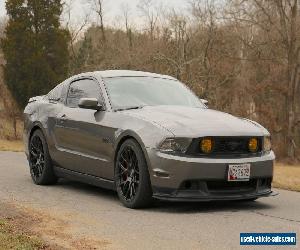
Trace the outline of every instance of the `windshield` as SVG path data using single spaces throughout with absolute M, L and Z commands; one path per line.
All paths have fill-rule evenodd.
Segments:
M 116 77 L 112 78 L 104 78 L 112 106 L 112 108 L 117 109 L 136 107 L 164 105 L 173 105 L 204 108 L 206 107 L 198 98 L 198 97 L 179 81 L 160 78 L 146 77 Z

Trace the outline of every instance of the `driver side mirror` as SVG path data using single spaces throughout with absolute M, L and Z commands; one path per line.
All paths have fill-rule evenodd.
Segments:
M 200 99 L 203 104 L 207 106 L 208 105 L 208 101 L 205 99 Z
M 97 111 L 103 110 L 103 105 L 99 103 L 97 99 L 95 98 L 80 98 L 78 106 L 81 108 L 86 109 L 98 110 Z

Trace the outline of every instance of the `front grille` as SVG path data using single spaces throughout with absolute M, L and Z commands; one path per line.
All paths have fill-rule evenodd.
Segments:
M 252 179 L 248 181 L 235 182 L 221 181 L 208 181 L 206 182 L 208 190 L 211 192 L 246 192 L 253 191 L 256 189 L 257 181 L 256 179 Z
M 186 180 L 182 182 L 180 186 L 178 191 L 181 195 L 186 194 L 192 194 L 196 196 L 199 195 L 227 196 L 231 196 L 247 194 L 253 194 L 261 192 L 271 192 L 271 187 L 272 177 L 268 177 L 266 178 L 254 178 L 247 181 L 235 181 L 229 182 L 226 180 Z
M 193 139 L 191 144 L 186 153 L 190 155 L 195 155 L 205 157 L 212 157 L 210 156 L 217 157 L 247 157 L 256 156 L 262 153 L 262 137 L 255 137 L 258 141 L 258 151 L 254 153 L 250 152 L 248 148 L 248 143 L 251 137 L 211 137 L 213 140 L 213 148 L 212 153 L 206 154 L 202 152 L 200 147 L 200 143 L 203 138 L 199 138 Z

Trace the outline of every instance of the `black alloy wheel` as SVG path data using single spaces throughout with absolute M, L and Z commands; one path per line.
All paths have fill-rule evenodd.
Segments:
M 122 194 L 124 198 L 125 199 L 130 201 L 131 200 L 135 197 L 139 184 L 139 172 L 137 156 L 133 150 L 130 146 L 126 146 L 121 153 L 118 163 L 119 171 L 118 176 L 119 174 L 119 180 L 118 184 L 120 188 Z
M 143 152 L 139 144 L 133 139 L 127 139 L 121 146 L 118 152 L 116 160 L 115 169 L 115 180 L 117 192 L 119 197 L 121 201 L 126 207 L 133 208 L 139 208 L 148 206 L 152 201 L 152 190 L 151 185 L 150 178 L 147 165 Z
M 42 176 L 45 166 L 45 159 L 43 145 L 41 140 L 39 136 L 35 135 L 31 138 L 30 147 L 30 169 L 32 177 L 36 180 L 37 180 Z
M 29 141 L 29 154 L 28 161 L 29 159 L 30 172 L 33 182 L 38 185 L 44 185 L 53 184 L 57 182 L 57 178 L 54 173 L 51 158 L 48 150 L 48 146 L 44 136 L 41 130 L 36 130 L 31 137 Z

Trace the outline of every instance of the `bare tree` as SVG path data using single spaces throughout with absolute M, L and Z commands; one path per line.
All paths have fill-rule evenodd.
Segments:
M 260 44 L 252 44 L 253 41 L 240 38 L 245 45 L 260 54 L 265 53 L 261 48 L 266 48 L 266 44 L 270 48 L 270 52 L 264 60 L 280 61 L 285 67 L 286 81 L 286 85 L 282 90 L 285 98 L 286 108 L 285 112 L 286 122 L 285 135 L 287 142 L 287 156 L 291 158 L 296 158 L 296 130 L 300 123 L 299 112 L 300 100 L 299 96 L 300 58 L 300 39 L 299 35 L 300 31 L 299 18 L 299 0 L 271 0 L 267 1 L 251 0 L 232 0 L 231 5 L 232 9 L 229 11 L 230 15 L 239 25 L 243 24 L 248 26 L 249 31 L 254 29 L 254 33 L 261 34 L 258 40 Z M 276 50 L 283 51 L 282 57 Z
M 2 69 L 2 64 L 4 63 L 4 59 L 2 58 L 1 51 L 0 52 L 0 101 L 2 102 L 4 110 L 3 109 L 4 117 L 0 115 L 0 119 L 4 119 L 3 118 L 11 123 L 11 127 L 13 128 L 13 134 L 12 138 L 7 132 L 9 131 L 4 131 L 5 136 L 9 139 L 19 139 L 19 136 L 17 128 L 18 121 L 20 120 L 20 111 L 16 103 L 12 97 L 5 84 L 4 83 L 4 79 Z M 6 130 L 9 129 L 5 127 L 1 128 Z M 5 122 L 1 122 L 1 123 L 5 125 Z
M 74 59 L 76 56 L 76 52 L 74 46 L 76 42 L 82 34 L 85 29 L 90 23 L 90 17 L 91 13 L 89 12 L 85 13 L 84 16 L 80 22 L 72 23 L 72 18 L 74 18 L 72 10 L 74 4 L 74 0 L 64 1 L 64 9 L 66 20 L 66 28 L 67 28 L 71 36 L 70 41 L 71 55 Z
M 121 18 L 117 18 L 117 26 L 109 26 L 106 15 L 105 0 L 88 0 L 89 10 L 97 17 L 98 23 L 91 24 L 92 15 L 87 15 L 75 23 L 72 8 L 73 0 L 66 0 L 65 11 L 65 23 L 69 30 L 72 38 L 70 44 L 71 55 L 75 61 L 71 61 L 70 72 L 75 73 L 85 70 L 108 69 L 132 69 L 148 71 L 172 75 L 185 82 L 200 96 L 208 99 L 212 107 L 241 116 L 246 116 L 259 122 L 268 128 L 272 133 L 276 155 L 295 158 L 300 145 L 300 126 L 299 53 L 300 39 L 299 0 L 189 0 L 190 7 L 187 11 L 159 8 L 154 0 L 140 0 L 138 8 L 146 25 L 141 29 L 137 28 L 133 11 L 123 3 L 121 11 Z
M 102 36 L 102 39 L 105 44 L 106 40 L 105 28 L 104 19 L 104 0 L 90 0 L 92 4 L 92 8 L 96 13 L 99 19 L 100 24 L 99 24 Z
M 130 50 L 132 49 L 133 45 L 132 28 L 130 21 L 130 8 L 128 4 L 122 4 L 121 9 L 122 7 L 123 13 L 123 17 L 124 19 L 126 32 L 129 44 Z
M 4 36 L 5 26 L 6 28 L 7 21 L 5 17 L 1 17 L 3 18 L 0 18 L 0 38 Z
M 2 103 L 4 110 L 3 109 L 4 115 L 4 117 L 0 117 L 0 119 L 2 118 L 6 119 L 10 122 L 13 129 L 13 134 L 12 138 L 14 139 L 18 139 L 18 134 L 17 125 L 18 121 L 20 118 L 20 113 L 18 108 L 16 104 L 8 90 L 4 82 L 3 70 L 2 66 L 6 63 L 5 62 L 0 46 L 0 102 Z M 6 18 L 1 18 L 0 21 L 0 39 L 5 36 L 5 29 L 7 22 Z M 7 131 L 4 131 L 9 140 L 10 139 L 11 139 L 10 135 L 7 135 Z M 6 122 L 2 122 L 3 125 Z M 6 129 L 8 128 L 3 128 Z
M 137 6 L 143 16 L 145 16 L 149 32 L 151 40 L 154 40 L 154 32 L 157 24 L 158 18 L 159 16 L 157 11 L 155 8 L 153 0 L 140 0 L 138 6 Z

